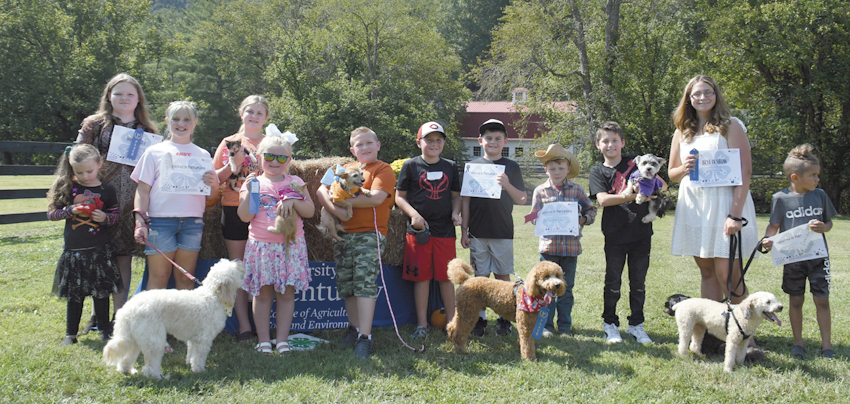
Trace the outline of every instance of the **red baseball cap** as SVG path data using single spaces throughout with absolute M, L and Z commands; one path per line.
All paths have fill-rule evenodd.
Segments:
M 417 136 L 416 140 L 419 141 L 423 137 L 429 134 L 434 132 L 438 132 L 442 134 L 445 139 L 446 137 L 445 131 L 439 123 L 431 121 L 433 122 L 428 122 L 422 125 L 417 132 Z

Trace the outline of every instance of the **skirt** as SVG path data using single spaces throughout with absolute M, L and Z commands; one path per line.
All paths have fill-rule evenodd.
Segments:
M 305 291 L 311 281 L 310 270 L 305 239 L 303 236 L 288 244 L 264 242 L 248 238 L 244 259 L 246 274 L 242 288 L 253 296 L 259 295 L 261 287 L 267 285 L 273 285 L 276 292 L 285 293 L 286 287 L 291 285 L 298 291 Z
M 101 246 L 75 250 L 64 250 L 59 259 L 55 273 L 52 293 L 61 298 L 76 302 L 82 302 L 86 296 L 92 296 L 96 298 L 107 298 L 112 294 L 119 292 L 123 289 L 123 285 L 117 264 L 115 252 L 110 244 Z

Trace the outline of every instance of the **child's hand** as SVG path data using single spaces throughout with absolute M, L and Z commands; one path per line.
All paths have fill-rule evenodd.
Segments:
M 211 170 L 204 173 L 202 179 L 204 183 L 204 184 L 208 186 L 213 188 L 218 187 L 219 183 L 218 178 L 215 172 Z
M 696 163 L 698 156 L 697 154 L 689 154 L 686 158 L 682 165 L 683 169 L 686 174 L 693 170 L 696 164 Z
M 103 211 L 99 209 L 96 209 L 92 211 L 90 215 L 92 219 L 99 223 L 103 223 L 106 219 L 106 215 Z
M 470 247 L 470 243 L 467 232 L 466 231 L 462 231 L 461 244 L 462 248 L 467 249 Z
M 411 226 L 416 229 L 420 230 L 424 229 L 429 226 L 428 225 L 426 221 L 420 215 L 416 215 L 416 216 L 411 218 Z
M 79 215 L 84 212 L 88 212 L 81 209 L 81 204 L 76 204 L 71 207 L 71 212 L 75 215 Z
M 825 223 L 816 219 L 812 219 L 809 223 L 808 225 L 810 230 L 815 232 L 818 233 L 824 233 L 827 231 L 827 227 Z
M 291 200 L 282 201 L 278 203 L 277 209 L 277 213 L 279 216 L 284 218 L 289 216 L 291 214 L 295 213 L 294 207 L 295 199 L 289 199 Z
M 456 226 L 460 226 L 462 223 L 462 221 L 461 217 L 459 213 L 453 213 L 452 216 L 453 225 Z
M 148 237 L 148 227 L 137 223 L 134 232 L 134 239 L 137 243 L 142 244 L 146 244 Z
M 773 241 L 772 240 L 764 239 L 762 242 L 762 246 L 765 252 L 772 250 Z
M 510 181 L 508 176 L 504 173 L 501 173 L 497 174 L 496 179 L 500 186 L 505 187 L 510 184 Z

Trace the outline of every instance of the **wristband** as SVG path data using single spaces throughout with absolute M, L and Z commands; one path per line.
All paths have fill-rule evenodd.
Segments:
M 738 222 L 743 222 L 743 218 L 739 217 L 732 216 L 730 213 L 727 217 L 729 219 L 731 219 Z
M 134 213 L 138 213 L 142 218 L 145 224 L 146 225 L 150 224 L 151 219 L 148 216 L 143 210 L 137 208 L 132 211 Z M 134 220 L 135 222 L 135 217 Z

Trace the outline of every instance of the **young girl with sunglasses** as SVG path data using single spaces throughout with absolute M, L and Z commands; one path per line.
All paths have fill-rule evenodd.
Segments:
M 292 145 L 297 139 L 294 134 L 288 133 L 281 135 L 274 125 L 269 125 L 266 137 L 258 144 L 257 157 L 263 173 L 258 176 L 250 174 L 241 189 L 237 212 L 242 221 L 249 222 L 249 234 L 244 256 L 246 272 L 243 288 L 253 296 L 253 313 L 259 344 L 255 347 L 258 351 L 268 355 L 272 353 L 272 342 L 270 338 L 270 314 L 272 301 L 276 299 L 276 350 L 281 354 L 291 350 L 287 340 L 293 317 L 295 290 L 305 291 L 311 279 L 302 219 L 313 217 L 315 205 L 306 191 L 303 199 L 291 199 L 279 196 L 286 194 L 292 181 L 302 186 L 305 182 L 297 176 L 289 175 L 289 169 L 292 159 Z M 285 217 L 295 214 L 299 215 L 295 241 L 286 244 L 283 235 L 268 231 L 278 215 Z M 252 184 L 259 187 L 259 213 L 250 213 L 249 204 Z

